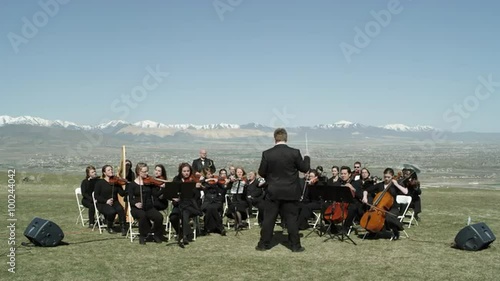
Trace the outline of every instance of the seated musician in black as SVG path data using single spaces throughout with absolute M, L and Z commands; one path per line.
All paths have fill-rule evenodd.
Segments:
M 166 210 L 168 206 L 168 199 L 164 198 L 163 187 L 165 186 L 152 185 L 153 200 L 154 208 L 159 211 Z M 167 180 L 167 176 L 165 167 L 161 164 L 156 164 L 155 167 L 154 174 L 154 178 L 165 180 Z
M 328 178 L 324 172 L 324 170 L 322 166 L 317 166 L 316 170 L 318 175 L 317 175 L 319 183 L 320 182 L 327 182 L 328 180 Z
M 227 217 L 235 220 L 235 229 L 240 229 L 246 226 L 243 221 L 247 219 L 247 213 L 249 206 L 247 199 L 247 195 L 248 181 L 246 177 L 246 174 L 243 168 L 239 167 L 236 170 L 236 175 L 230 177 L 230 181 L 227 186 L 228 202 L 228 210 L 226 215 Z
M 264 202 L 266 183 L 264 178 L 256 178 L 257 173 L 254 171 L 248 172 L 248 187 L 247 191 L 248 197 L 252 206 L 256 207 L 258 210 L 258 216 L 257 220 L 260 227 L 262 223 L 264 215 Z
M 202 182 L 202 186 L 204 193 L 204 197 L 201 209 L 204 213 L 204 229 L 205 233 L 209 234 L 214 232 L 219 233 L 223 236 L 227 235 L 226 234 L 226 230 L 224 229 L 222 217 L 224 197 L 225 189 L 224 191 L 225 179 L 223 178 L 218 178 L 213 175 L 210 168 L 204 168 L 202 171 L 203 178 Z
M 137 176 L 135 180 L 128 183 L 129 200 L 131 208 L 131 213 L 134 218 L 138 220 L 139 228 L 139 243 L 143 245 L 146 244 L 146 238 L 149 233 L 153 232 L 153 238 L 156 243 L 162 243 L 163 225 L 163 216 L 159 211 L 154 208 L 153 199 L 153 189 L 157 188 L 150 184 L 143 183 L 148 176 L 148 166 L 144 163 L 138 163 L 136 166 L 135 173 Z
M 332 174 L 332 177 L 327 180 L 327 182 L 329 185 L 333 185 L 336 182 L 340 180 L 339 175 L 339 170 L 340 170 L 338 166 L 332 166 L 331 170 Z
M 381 192 L 387 188 L 389 188 L 388 192 L 392 195 L 395 200 L 396 196 L 401 194 L 405 195 L 408 193 L 408 189 L 405 187 L 400 185 L 394 178 L 394 170 L 390 168 L 386 168 L 384 171 L 384 181 L 379 183 L 364 191 L 363 192 L 363 197 L 362 202 L 366 204 L 366 203 L 370 203 L 370 197 L 372 201 L 377 193 Z M 392 238 L 395 240 L 399 239 L 399 231 L 403 230 L 403 226 L 397 217 L 399 214 L 399 205 L 395 203 L 394 199 L 394 203 L 389 211 L 390 214 L 386 214 L 385 219 L 385 226 L 387 230 L 392 230 Z
M 302 199 L 300 203 L 300 209 L 298 217 L 298 224 L 300 230 L 304 230 L 309 228 L 309 224 L 308 220 L 314 216 L 313 210 L 323 210 L 324 201 L 319 198 L 313 198 L 313 187 L 326 183 L 319 180 L 319 173 L 316 169 L 309 170 L 309 175 L 307 183 L 303 191 L 303 195 Z
M 340 169 L 340 180 L 333 185 L 345 186 L 349 187 L 354 196 L 354 202 L 349 204 L 348 209 L 348 214 L 344 222 L 344 228 L 342 231 L 347 234 L 355 219 L 360 219 L 363 214 L 363 206 L 361 202 L 362 197 L 363 193 L 362 192 L 362 188 L 359 181 L 354 181 L 352 176 L 350 167 L 346 166 L 342 166 Z
M 125 223 L 125 213 L 123 208 L 118 199 L 118 194 L 125 197 L 127 194 L 121 184 L 126 184 L 126 180 L 117 178 L 113 173 L 113 169 L 111 165 L 106 165 L 102 167 L 102 179 L 96 182 L 94 196 L 97 202 L 97 210 L 105 216 L 107 223 L 107 231 L 111 234 L 115 233 L 113 226 L 115 216 L 118 215 L 122 236 L 126 236 L 127 230 Z
M 190 218 L 203 215 L 198 202 L 201 197 L 200 189 L 201 185 L 195 177 L 191 166 L 187 163 L 182 163 L 179 167 L 177 175 L 173 178 L 173 182 L 197 182 L 192 199 L 187 198 L 183 199 L 175 198 L 173 201 L 173 208 L 169 217 L 172 225 L 178 235 L 183 235 L 182 242 L 186 245 L 193 241 L 194 237 L 194 234 L 190 224 Z M 182 233 L 179 233 L 180 229 L 180 221 L 182 218 Z M 180 213 L 182 208 L 182 214 Z
M 95 167 L 90 165 L 90 166 L 86 167 L 86 176 L 84 180 L 83 179 L 81 183 L 82 201 L 82 205 L 88 209 L 88 214 L 89 228 L 93 228 L 95 221 L 95 209 L 92 194 L 94 191 L 96 182 L 99 180 L 96 176 L 96 171 Z
M 404 183 L 405 187 L 409 188 L 408 189 L 408 193 L 407 195 L 412 197 L 412 201 L 409 207 L 414 209 L 414 215 L 416 220 L 420 220 L 418 214 L 421 213 L 421 194 L 422 192 L 420 187 L 420 183 L 418 179 L 417 174 L 411 169 L 402 169 L 403 175 L 406 179 Z M 400 206 L 403 210 L 407 206 Z

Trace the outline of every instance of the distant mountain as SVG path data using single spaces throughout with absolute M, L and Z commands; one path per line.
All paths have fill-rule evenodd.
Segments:
M 58 120 L 52 121 L 37 117 L 27 116 L 12 117 L 4 115 L 0 117 L 0 130 L 7 132 L 13 140 L 17 134 L 27 136 L 44 138 L 43 127 L 52 132 L 47 138 L 54 137 L 54 129 L 62 129 L 57 131 L 57 137 L 65 138 L 64 130 L 78 131 L 108 135 L 116 140 L 138 141 L 139 142 L 146 141 L 151 143 L 165 141 L 177 141 L 181 142 L 197 140 L 239 140 L 253 138 L 271 138 L 274 128 L 256 123 L 249 123 L 240 125 L 227 123 L 197 125 L 193 124 L 166 124 L 150 120 L 145 120 L 133 123 L 120 120 L 112 120 L 96 125 L 81 125 L 71 122 Z M 434 132 L 438 130 L 430 126 L 409 126 L 402 124 L 390 124 L 383 126 L 373 126 L 343 120 L 330 124 L 320 124 L 312 126 L 291 127 L 287 129 L 289 133 L 300 137 L 307 135 L 316 140 L 330 141 L 336 139 L 399 138 L 422 140 L 432 140 Z M 500 134 L 483 134 L 471 132 L 463 133 L 457 133 L 445 132 L 448 140 L 494 140 L 500 138 Z M 35 136 L 28 131 L 36 132 Z M 68 134 L 73 136 L 76 134 Z

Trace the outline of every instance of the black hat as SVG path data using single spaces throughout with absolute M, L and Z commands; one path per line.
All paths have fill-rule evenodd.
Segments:
M 316 170 L 320 172 L 323 172 L 323 167 L 321 166 L 317 166 Z

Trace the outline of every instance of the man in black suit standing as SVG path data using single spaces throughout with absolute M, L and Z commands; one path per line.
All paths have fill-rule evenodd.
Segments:
M 200 157 L 200 158 L 193 160 L 192 167 L 194 172 L 197 174 L 201 173 L 204 168 L 209 168 L 211 172 L 211 173 L 215 173 L 216 169 L 214 163 L 211 159 L 205 158 L 207 157 L 207 153 L 205 149 L 201 149 L 199 153 Z
M 268 185 L 264 208 L 265 208 L 264 220 L 262 224 L 261 235 L 260 240 L 255 250 L 263 251 L 269 249 L 273 234 L 275 223 L 278 213 L 282 214 L 283 218 L 287 223 L 288 235 L 291 251 L 295 252 L 301 252 L 305 250 L 301 245 L 297 220 L 299 209 L 299 202 L 302 192 L 299 182 L 299 171 L 305 173 L 310 169 L 310 158 L 306 154 L 303 160 L 299 150 L 290 147 L 286 145 L 287 139 L 287 131 L 283 128 L 279 128 L 274 131 L 275 146 L 263 152 L 261 161 L 258 172 L 266 181 Z

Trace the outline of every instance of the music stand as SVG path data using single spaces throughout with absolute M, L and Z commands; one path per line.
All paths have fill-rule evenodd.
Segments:
M 177 233 L 178 239 L 178 245 L 182 248 L 184 248 L 183 237 L 184 237 L 183 230 L 183 221 L 182 223 L 183 215 L 183 206 L 182 201 L 194 198 L 194 192 L 193 192 L 196 187 L 196 182 L 166 182 L 163 191 L 164 198 L 173 201 L 174 198 L 179 198 L 178 206 L 179 210 L 179 233 Z
M 306 188 L 309 188 L 309 199 L 311 202 L 315 201 L 319 201 L 321 204 L 319 221 L 320 221 L 319 231 L 315 228 L 306 235 L 305 237 L 307 237 L 312 233 L 316 231 L 320 232 L 318 234 L 321 238 L 324 234 L 322 230 L 323 230 L 324 226 L 322 217 L 324 212 L 324 205 L 323 203 L 325 200 L 324 196 L 326 188 L 327 187 L 326 182 L 318 182 L 317 184 L 313 185 L 307 185 Z
M 345 204 L 354 203 L 354 198 L 350 188 L 346 186 L 331 185 L 327 185 L 327 187 L 323 195 L 325 200 L 340 203 L 341 211 L 341 219 L 344 215 Z M 357 245 L 349 236 L 344 234 L 344 220 L 342 220 L 341 225 L 341 234 L 331 234 L 331 227 L 335 224 L 331 221 L 329 228 L 328 226 L 327 233 L 330 229 L 330 237 L 325 240 L 324 242 L 330 239 L 332 239 L 336 236 L 343 242 L 345 237 L 351 241 L 355 245 Z

